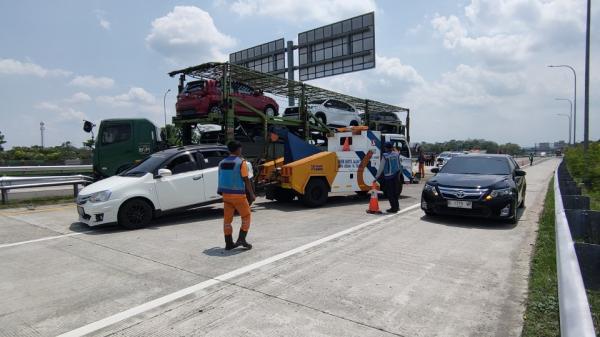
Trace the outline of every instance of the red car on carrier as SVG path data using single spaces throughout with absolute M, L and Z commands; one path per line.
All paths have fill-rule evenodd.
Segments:
M 188 82 L 182 92 L 177 96 L 176 111 L 177 116 L 187 117 L 207 115 L 209 113 L 223 113 L 221 103 L 221 91 L 219 82 L 212 80 L 198 80 Z M 231 96 L 238 98 L 254 108 L 263 112 L 269 116 L 277 116 L 279 107 L 275 100 L 269 97 L 265 96 L 261 90 L 256 90 L 245 84 L 237 82 L 233 82 Z M 235 104 L 235 114 L 244 115 L 255 115 L 255 113 L 246 107 L 240 104 Z

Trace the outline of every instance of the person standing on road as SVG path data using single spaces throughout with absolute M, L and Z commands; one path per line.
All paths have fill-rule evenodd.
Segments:
M 251 249 L 252 245 L 247 242 L 246 239 L 251 222 L 251 213 L 250 206 L 256 198 L 252 185 L 248 176 L 248 166 L 245 161 L 241 157 L 242 147 L 240 143 L 236 141 L 232 141 L 227 144 L 230 156 L 222 160 L 219 164 L 218 174 L 219 178 L 218 185 L 218 193 L 223 196 L 224 206 L 224 233 L 226 246 L 225 250 L 231 250 L 241 245 L 247 249 Z M 232 224 L 235 211 L 241 216 L 242 222 L 238 239 L 234 244 L 232 236 L 233 232 Z
M 385 151 L 382 156 L 382 160 L 375 178 L 379 180 L 382 175 L 384 176 L 384 187 L 391 208 L 386 211 L 389 213 L 397 213 L 399 210 L 399 185 L 398 187 L 399 174 L 401 174 L 400 161 L 399 153 L 393 150 L 394 148 L 392 142 L 387 142 L 383 145 Z
M 534 155 L 532 152 L 529 154 L 530 167 L 531 166 L 533 165 Z
M 420 179 L 424 179 L 425 175 L 425 157 L 423 152 L 421 148 L 419 151 L 418 160 L 418 167 L 420 178 Z

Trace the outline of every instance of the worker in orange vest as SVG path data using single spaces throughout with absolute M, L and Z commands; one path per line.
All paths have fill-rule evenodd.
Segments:
M 245 249 L 251 249 L 252 245 L 247 242 L 246 239 L 251 222 L 251 213 L 250 206 L 256 198 L 248 173 L 248 165 L 241 157 L 242 147 L 240 143 L 236 141 L 232 141 L 227 144 L 230 155 L 219 163 L 219 170 L 218 193 L 223 196 L 224 206 L 224 223 L 225 249 L 230 250 L 242 245 Z M 237 241 L 234 244 L 232 236 L 233 231 L 232 224 L 235 211 L 241 216 L 242 223 Z

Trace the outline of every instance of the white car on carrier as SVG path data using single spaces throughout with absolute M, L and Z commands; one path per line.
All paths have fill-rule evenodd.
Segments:
M 222 198 L 217 194 L 218 174 L 218 163 L 229 154 L 226 147 L 213 145 L 194 145 L 168 149 L 152 154 L 137 165 L 119 175 L 110 177 L 87 186 L 81 190 L 77 198 L 77 208 L 79 215 L 79 221 L 91 226 L 112 223 L 117 223 L 127 228 L 132 229 L 144 227 L 155 217 L 163 213 L 219 202 Z M 249 163 L 249 172 L 253 171 Z

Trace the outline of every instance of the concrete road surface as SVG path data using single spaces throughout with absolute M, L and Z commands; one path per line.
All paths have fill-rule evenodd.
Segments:
M 250 251 L 236 250 L 228 253 L 223 250 L 221 204 L 157 220 L 149 229 L 126 231 L 114 226 L 91 229 L 77 222 L 75 207 L 71 205 L 41 207 L 35 210 L 13 209 L 0 211 L 0 336 L 110 335 L 123 336 L 435 336 L 519 336 L 521 331 L 530 257 L 547 184 L 559 160 L 551 159 L 527 169 L 527 201 L 517 226 L 483 219 L 426 217 L 418 207 L 422 185 L 406 185 L 401 202 L 402 213 L 391 216 L 367 215 L 365 210 L 369 201 L 357 196 L 333 196 L 325 208 L 307 209 L 298 202 L 284 205 L 262 199 L 254 206 L 253 223 L 249 237 L 255 248 Z

